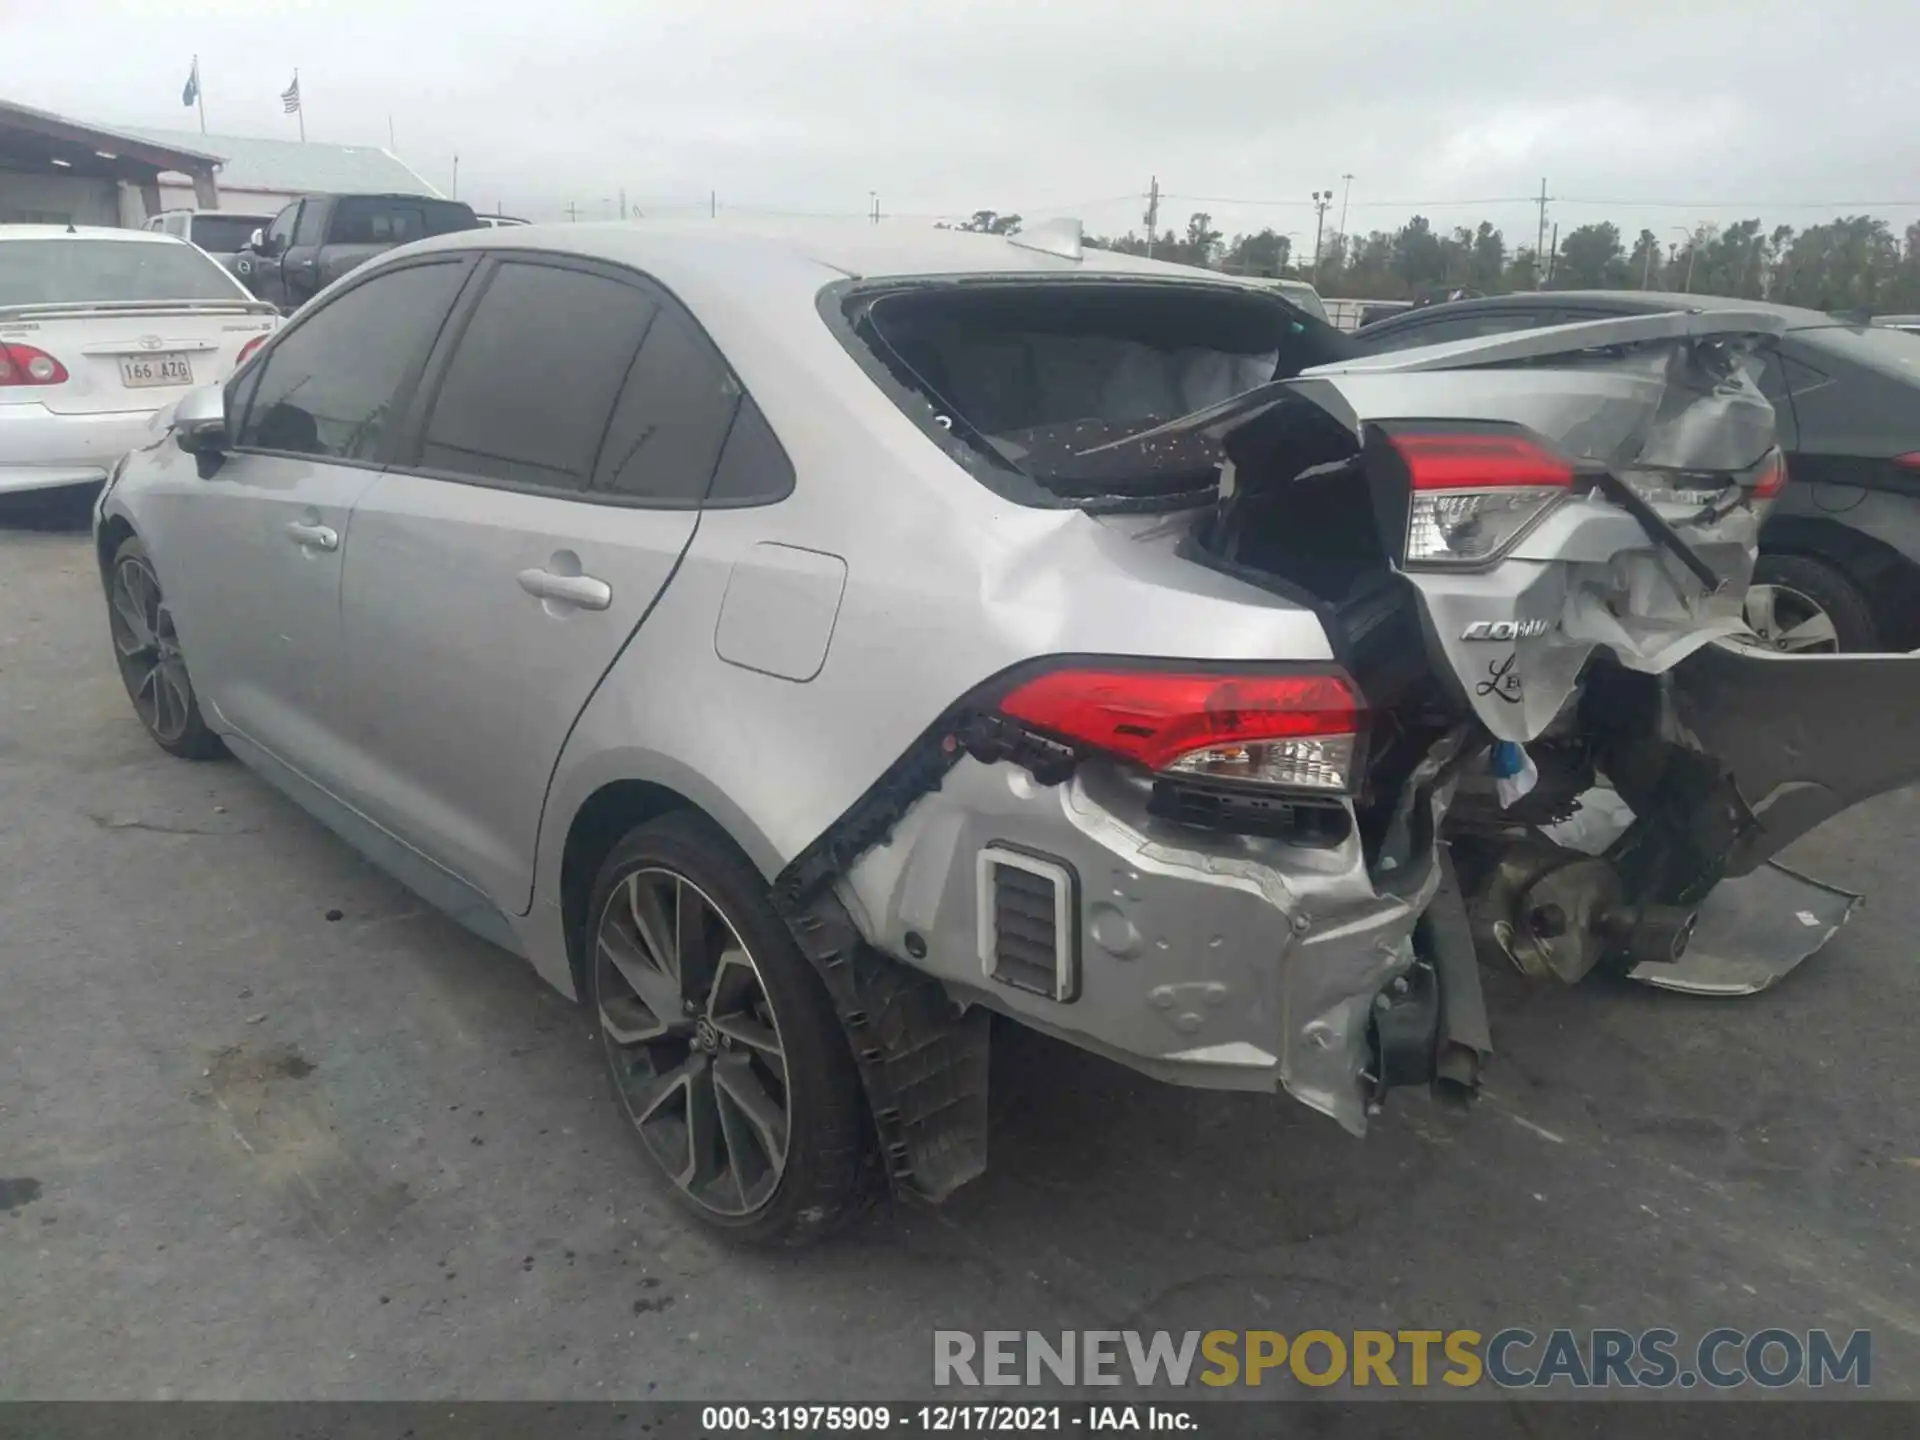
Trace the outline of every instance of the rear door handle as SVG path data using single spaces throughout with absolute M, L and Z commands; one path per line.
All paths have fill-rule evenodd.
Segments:
M 294 521 L 285 525 L 285 533 L 295 543 L 307 549 L 331 552 L 339 548 L 339 535 L 334 529 L 317 523 Z
M 555 574 L 543 568 L 530 568 L 519 572 L 517 579 L 521 588 L 535 597 L 596 611 L 604 611 L 610 607 L 613 592 L 607 583 L 592 576 Z

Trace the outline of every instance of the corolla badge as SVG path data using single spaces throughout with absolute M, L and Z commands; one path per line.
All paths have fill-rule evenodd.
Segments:
M 1520 620 L 1478 621 L 1468 624 L 1461 636 L 1462 641 L 1481 641 L 1508 642 L 1522 638 L 1530 638 L 1546 633 L 1551 623 L 1543 618 L 1529 618 Z

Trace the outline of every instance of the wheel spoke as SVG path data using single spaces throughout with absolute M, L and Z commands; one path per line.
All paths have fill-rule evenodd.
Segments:
M 1780 643 L 1790 650 L 1805 650 L 1824 645 L 1838 645 L 1837 630 L 1830 616 L 1823 611 L 1815 610 L 1809 617 L 1781 632 L 1777 638 Z
M 1775 587 L 1768 585 L 1756 585 L 1749 588 L 1746 603 L 1746 617 L 1749 627 L 1757 633 L 1770 640 L 1775 638 L 1776 620 L 1775 610 L 1777 595 Z
M 713 1082 L 726 1103 L 723 1108 L 731 1107 L 748 1123 L 769 1167 L 777 1170 L 783 1166 L 786 1149 L 788 1129 L 787 1114 L 755 1071 L 751 1059 L 745 1056 L 722 1056 L 713 1066 Z
M 728 1167 L 725 1138 L 722 1130 L 713 1074 L 713 1066 L 703 1060 L 687 1080 L 686 1136 L 687 1140 L 687 1166 L 677 1178 L 677 1183 L 690 1190 L 709 1187 Z
M 114 586 L 112 606 L 132 642 L 131 648 L 121 644 L 117 635 L 116 642 L 122 654 L 130 657 L 153 647 L 155 639 L 137 602 L 128 590 L 128 583 L 123 577 Z
M 685 1025 L 684 1004 L 674 979 L 657 967 L 640 945 L 613 924 L 603 928 L 599 943 L 601 953 L 631 990 L 638 1001 L 651 1015 L 663 1034 L 675 1027 Z
M 665 910 L 659 886 L 649 883 L 649 876 L 637 873 L 627 880 L 629 914 L 642 945 L 650 955 L 655 967 L 678 982 L 680 975 L 673 922 Z
M 784 1066 L 784 1054 L 777 1032 L 756 1017 L 745 1011 L 725 1016 L 715 1015 L 710 1017 L 714 1029 L 722 1036 L 760 1052 Z
M 694 1076 L 708 1068 L 705 1056 L 693 1055 L 679 1065 L 653 1079 L 633 1101 L 632 1112 L 635 1123 L 644 1128 L 650 1121 L 662 1116 L 668 1103 L 686 1095 Z
M 133 694 L 136 709 L 157 728 L 160 703 L 158 679 L 160 664 L 157 660 L 146 669 Z
M 185 729 L 188 719 L 190 701 L 189 688 L 182 663 L 176 658 L 162 661 L 155 667 L 160 680 L 155 693 L 166 695 L 168 719 L 164 727 L 169 735 Z
M 674 1028 L 663 1022 L 638 997 L 621 997 L 601 1004 L 599 1011 L 602 1032 L 616 1045 L 624 1048 L 668 1037 Z
M 715 929 L 726 929 L 725 922 L 713 912 L 702 894 L 683 881 L 678 885 L 675 912 L 675 939 L 682 993 L 690 998 L 710 996 L 719 960 L 719 947 L 715 943 Z

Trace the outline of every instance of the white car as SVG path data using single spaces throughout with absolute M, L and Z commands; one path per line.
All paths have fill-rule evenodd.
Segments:
M 41 225 L 0 225 L 0 495 L 101 483 L 120 456 L 148 439 L 152 417 L 193 387 L 222 381 L 280 322 L 273 307 L 257 299 L 208 255 L 187 241 L 155 232 Z

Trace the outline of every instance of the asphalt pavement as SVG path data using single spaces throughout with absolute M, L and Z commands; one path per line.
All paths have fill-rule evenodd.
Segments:
M 1485 1101 L 1465 1117 L 1398 1095 L 1363 1142 L 1286 1098 L 1182 1092 L 1011 1029 L 997 1043 L 991 1169 L 938 1210 L 883 1203 L 843 1237 L 800 1255 L 741 1250 L 705 1234 L 654 1187 L 618 1115 L 582 1014 L 523 965 L 431 912 L 237 764 L 171 760 L 137 726 L 112 663 L 100 587 L 85 534 L 15 524 L 0 540 L 0 1396 L 45 1398 L 904 1397 L 930 1393 L 934 1330 L 1668 1328 L 1691 1338 L 1716 1327 L 1872 1330 L 1874 1394 L 1919 1397 L 1920 1110 L 1914 1098 L 1920 793 L 1884 797 L 1799 844 L 1794 863 L 1869 897 L 1849 928 L 1774 991 L 1746 1000 L 1700 1002 L 1601 979 L 1569 991 L 1487 974 L 1497 1056 Z

